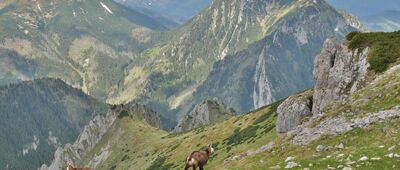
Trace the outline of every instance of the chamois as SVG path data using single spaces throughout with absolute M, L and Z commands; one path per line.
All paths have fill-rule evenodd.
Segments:
M 189 157 L 187 157 L 186 163 L 185 170 L 187 170 L 191 167 L 195 170 L 196 170 L 198 166 L 200 170 L 204 170 L 204 165 L 206 165 L 208 161 L 210 156 L 214 151 L 211 144 L 208 144 L 206 148 L 205 149 L 200 151 L 193 151 Z
M 74 168 L 69 161 L 67 164 L 67 170 L 92 170 L 89 168 Z

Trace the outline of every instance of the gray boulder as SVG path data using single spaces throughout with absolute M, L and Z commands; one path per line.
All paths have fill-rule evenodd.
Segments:
M 314 115 L 322 114 L 322 109 L 333 102 L 340 101 L 365 86 L 366 82 L 368 64 L 367 59 L 369 50 L 367 47 L 362 51 L 358 49 L 353 50 L 349 49 L 344 45 L 339 44 L 335 39 L 329 39 L 325 41 L 324 46 L 320 55 L 316 57 L 314 65 L 314 73 L 315 83 L 313 99 L 314 102 L 312 111 Z
M 276 129 L 278 133 L 285 133 L 295 129 L 298 125 L 300 125 L 305 118 L 311 116 L 312 114 L 311 110 L 312 106 L 312 91 L 308 91 L 298 95 L 289 97 L 289 98 L 284 101 L 277 109 L 277 113 L 278 115 Z
M 186 131 L 200 127 L 221 120 L 229 118 L 235 115 L 235 111 L 231 108 L 228 107 L 219 100 L 215 98 L 211 100 L 209 100 L 203 101 L 203 102 L 197 105 L 186 115 L 181 119 L 180 120 L 177 125 L 174 129 L 173 132 L 181 132 Z

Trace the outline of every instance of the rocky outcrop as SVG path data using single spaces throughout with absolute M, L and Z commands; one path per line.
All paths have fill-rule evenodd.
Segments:
M 91 120 L 85 127 L 83 131 L 79 136 L 76 141 L 72 144 L 66 144 L 63 148 L 59 147 L 56 151 L 54 155 L 54 159 L 50 165 L 43 165 L 38 169 L 43 170 L 49 170 L 62 169 L 66 166 L 66 162 L 71 162 L 75 164 L 79 163 L 83 157 L 91 151 L 102 138 L 103 136 L 109 129 L 117 118 L 122 118 L 126 116 L 137 116 L 154 127 L 159 128 L 161 127 L 161 123 L 159 114 L 142 104 L 132 102 L 128 104 L 124 105 L 118 105 L 112 106 L 112 111 L 104 115 L 98 115 Z M 101 154 L 96 156 L 89 164 L 92 168 L 96 166 L 107 158 L 109 154 L 108 147 L 102 149 Z
M 313 115 L 318 118 L 322 113 L 325 107 L 333 103 L 344 99 L 366 85 L 368 69 L 368 64 L 367 59 L 369 48 L 359 51 L 358 49 L 354 50 L 350 50 L 344 45 L 339 44 L 335 39 L 327 39 L 320 54 L 316 58 L 314 64 L 314 70 L 315 86 L 313 92 L 308 92 L 309 97 L 299 96 L 294 96 L 290 97 L 278 107 L 277 114 L 278 112 L 277 129 L 276 129 L 278 133 L 285 133 L 295 129 L 299 125 L 303 122 L 300 121 L 307 116 Z
M 315 83 L 313 99 L 314 102 L 312 111 L 314 115 L 322 114 L 324 107 L 336 101 L 339 101 L 347 97 L 361 88 L 365 85 L 368 70 L 368 64 L 367 59 L 369 48 L 366 48 L 360 52 L 358 49 L 354 50 L 350 50 L 344 45 L 339 44 L 335 39 L 327 39 L 321 53 L 315 60 L 315 66 L 314 73 Z
M 108 130 L 114 122 L 118 115 L 114 112 L 110 112 L 105 115 L 98 115 L 91 120 L 88 125 L 86 125 L 83 131 L 79 136 L 77 140 L 72 144 L 66 144 L 63 148 L 59 147 L 56 151 L 54 155 L 54 159 L 50 165 L 43 165 L 38 169 L 43 170 L 53 170 L 62 169 L 66 167 L 66 162 L 78 163 L 81 159 L 83 157 L 92 150 L 101 139 L 102 137 Z
M 295 132 L 296 136 L 292 139 L 292 143 L 299 145 L 304 145 L 308 144 L 313 141 L 319 139 L 323 135 L 339 135 L 349 131 L 355 128 L 364 128 L 374 123 L 383 122 L 390 119 L 399 118 L 400 116 L 400 106 L 397 106 L 389 110 L 386 110 L 374 113 L 369 113 L 365 116 L 361 118 L 356 118 L 349 120 L 351 121 L 346 120 L 345 115 L 342 115 L 338 117 L 325 119 L 320 124 L 313 128 L 305 127 L 306 126 L 297 128 Z
M 249 150 L 242 154 L 231 157 L 224 160 L 224 164 L 226 164 L 232 161 L 237 161 L 242 159 L 246 157 L 261 153 L 262 152 L 264 152 L 268 150 L 270 150 L 276 145 L 272 142 L 271 142 L 267 144 L 262 146 L 259 148 L 255 150 Z
M 285 133 L 290 131 L 294 129 L 299 125 L 300 125 L 305 118 L 311 116 L 312 114 L 311 110 L 312 106 L 312 92 L 310 89 L 309 91 L 302 93 L 298 95 L 292 96 L 287 99 L 277 108 L 277 112 L 278 116 L 276 126 L 276 131 L 279 133 Z
M 146 105 L 138 103 L 130 103 L 122 107 L 128 112 L 128 113 L 137 115 L 138 116 L 143 119 L 146 122 L 152 126 L 157 128 L 161 128 L 161 121 L 159 113 L 156 112 L 146 106 Z
M 105 146 L 107 147 L 101 149 L 100 153 L 95 155 L 91 161 L 89 162 L 88 167 L 90 167 L 94 168 L 94 169 L 104 161 L 107 159 L 110 154 L 110 145 Z
M 212 123 L 221 120 L 228 118 L 234 115 L 235 115 L 235 111 L 232 109 L 227 107 L 227 106 L 217 99 L 213 99 L 211 100 L 207 100 L 197 105 L 184 117 L 179 121 L 178 125 L 174 128 L 173 132 L 181 132 L 186 131 Z

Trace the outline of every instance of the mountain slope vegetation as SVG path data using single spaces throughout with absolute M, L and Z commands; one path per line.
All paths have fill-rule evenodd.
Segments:
M 334 76 L 344 77 L 340 75 L 335 75 L 335 69 L 344 68 L 342 71 L 356 76 L 366 68 L 358 65 L 348 65 L 356 63 L 348 62 L 343 65 L 339 63 L 349 60 L 348 51 L 350 56 L 350 61 L 358 62 L 367 61 L 368 53 L 373 51 L 356 49 L 351 53 L 352 49 L 343 46 L 341 51 L 327 41 L 321 54 L 315 64 L 317 65 L 315 76 L 322 74 L 329 75 L 328 82 L 319 82 L 318 87 L 292 96 L 306 96 L 315 104 L 319 104 L 315 97 L 319 90 L 326 88 L 342 89 L 345 91 L 332 91 L 341 95 L 338 99 L 329 99 L 333 101 L 325 107 L 322 114 L 316 114 L 301 121 L 302 125 L 288 133 L 278 134 L 276 130 L 277 120 L 283 110 L 290 109 L 279 107 L 286 99 L 274 103 L 243 115 L 237 116 L 183 133 L 170 134 L 148 126 L 134 117 L 126 117 L 117 121 L 100 143 L 91 153 L 80 162 L 82 166 L 86 165 L 99 155 L 106 157 L 95 169 L 182 169 L 185 164 L 184 159 L 194 150 L 200 149 L 208 143 L 213 143 L 216 152 L 212 156 L 205 168 L 212 169 L 280 169 L 287 167 L 296 169 L 305 168 L 315 169 L 336 168 L 342 169 L 346 167 L 365 169 L 385 168 L 390 169 L 400 166 L 398 156 L 399 148 L 398 127 L 400 112 L 399 90 L 400 72 L 398 65 L 390 65 L 387 71 L 375 74 L 373 70 L 369 70 L 373 77 L 363 77 L 366 81 L 365 85 L 359 87 L 354 91 L 347 87 L 345 83 L 353 84 L 357 79 L 349 81 L 345 78 L 339 79 Z M 361 36 L 389 37 L 397 33 L 388 33 L 384 35 L 380 33 L 357 33 Z M 341 86 L 331 87 L 327 84 L 331 81 L 338 81 Z M 334 57 L 334 65 L 331 65 L 331 57 Z M 324 72 L 325 67 L 333 72 Z M 369 48 L 373 49 L 375 45 L 373 43 Z M 297 143 L 300 141 L 308 141 L 304 143 Z M 395 36 L 388 38 L 394 40 Z M 297 110 L 292 110 L 295 115 Z M 313 134 L 319 134 L 316 138 Z M 310 92 L 315 94 L 310 96 Z M 363 52 L 356 53 L 359 50 Z
M 0 33 L 1 41 L 0 45 L 1 53 L 0 58 L 1 64 L 0 85 L 43 77 L 61 78 L 72 86 L 82 88 L 85 92 L 102 100 L 106 100 L 118 87 L 118 83 L 125 75 L 125 70 L 150 41 L 149 34 L 153 31 L 163 31 L 167 29 L 149 17 L 125 7 L 111 0 L 101 1 L 94 0 L 80 1 L 76 0 L 68 1 L 49 0 L 41 1 L 32 1 L 20 0 L 7 2 L 0 10 Z
M 179 24 L 182 24 L 193 17 L 202 10 L 210 4 L 212 0 L 188 0 L 184 1 L 176 0 L 116 0 L 120 3 L 131 7 L 146 14 L 150 14 L 150 16 L 161 17 L 166 18 Z
M 181 115 L 193 105 L 213 97 L 223 98 L 227 105 L 242 113 L 257 108 L 281 98 L 310 87 L 312 83 L 311 77 L 312 61 L 325 38 L 332 36 L 342 37 L 347 33 L 356 29 L 358 25 L 357 21 L 352 22 L 323 1 L 301 0 L 269 1 L 259 0 L 248 1 L 242 0 L 216 0 L 207 8 L 187 23 L 173 30 L 165 32 L 166 28 L 152 19 L 138 12 L 133 11 L 111 0 L 103 1 L 87 0 L 57 1 L 53 0 L 41 1 L 22 1 L 4 3 L 0 13 L 0 33 L 2 42 L 0 44 L 0 84 L 4 85 L 18 81 L 44 77 L 60 78 L 74 87 L 79 87 L 86 93 L 100 100 L 115 104 L 127 103 L 133 100 L 144 102 L 174 122 L 177 114 Z M 213 68 L 213 63 L 220 61 L 215 67 L 231 62 L 243 62 L 239 68 L 244 71 L 228 75 L 221 74 L 228 67 Z M 247 83 L 243 84 L 232 83 L 228 84 L 220 84 L 220 88 L 216 88 L 218 81 L 210 83 L 214 78 Z M 294 64 L 295 70 L 282 70 L 271 66 L 287 68 Z M 236 90 L 244 93 L 236 96 L 230 96 Z M 313 32 L 319 29 L 315 23 L 321 25 L 324 31 Z M 286 79 L 281 81 L 273 80 L 282 76 Z M 271 63 L 272 58 L 276 58 L 278 64 Z M 287 87 L 288 90 L 278 89 L 278 86 Z M 263 85 L 273 83 L 267 88 Z M 214 88 L 216 92 L 210 93 Z M 303 82 L 300 77 L 305 77 Z
M 270 34 L 266 35 L 263 39 L 252 44 L 246 49 L 234 54 L 226 56 L 224 60 L 219 61 L 214 64 L 213 69 L 208 77 L 205 81 L 198 89 L 194 95 L 196 100 L 215 96 L 222 99 L 227 104 L 240 112 L 244 112 L 264 105 L 283 98 L 295 93 L 311 87 L 313 84 L 313 79 L 312 75 L 314 58 L 319 53 L 326 38 L 335 37 L 342 39 L 348 32 L 356 30 L 358 22 L 351 22 L 340 13 L 323 1 L 296 1 L 289 4 L 286 8 L 287 12 L 285 17 L 275 23 Z
M 23 82 L 19 84 L 5 86 L 0 88 L 0 132 L 0 148 L 2 151 L 0 154 L 0 165 L 1 169 L 32 169 L 40 167 L 44 163 L 48 163 L 52 158 L 53 154 L 58 147 L 75 140 L 92 117 L 99 114 L 105 114 L 110 111 L 107 105 L 99 102 L 83 93 L 82 91 L 71 87 L 60 80 L 48 79 L 39 79 L 39 80 Z
M 131 76 L 127 76 L 123 81 L 122 93 L 109 101 L 126 101 L 131 98 L 130 94 L 138 94 L 137 90 L 132 90 L 132 82 L 143 89 L 137 99 L 148 102 L 150 106 L 170 117 L 174 117 L 179 112 L 179 116 L 185 114 L 189 107 L 208 99 L 216 97 L 220 98 L 229 106 L 241 113 L 257 108 L 312 86 L 312 65 L 313 59 L 320 50 L 325 39 L 333 36 L 342 39 L 347 33 L 357 30 L 361 24 L 354 18 L 349 19 L 347 15 L 337 11 L 324 1 L 313 1 L 309 0 L 295 1 L 267 1 L 255 0 L 251 1 L 237 0 L 233 1 L 215 0 L 210 6 L 184 25 L 159 37 L 160 41 L 156 46 L 148 49 L 141 54 L 142 58 L 148 58 L 159 61 L 152 63 L 146 62 L 146 67 L 136 65 L 130 70 Z M 272 81 L 272 86 L 268 87 L 265 86 Z M 233 60 L 241 65 L 240 66 L 233 64 Z M 271 80 L 280 78 L 281 76 L 285 80 Z M 286 87 L 279 90 L 279 86 Z M 234 93 L 239 91 L 244 94 Z M 224 70 L 229 73 L 224 74 Z

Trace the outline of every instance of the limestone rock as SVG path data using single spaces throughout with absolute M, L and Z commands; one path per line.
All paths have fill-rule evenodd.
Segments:
M 231 157 L 224 160 L 224 164 L 225 164 L 231 161 L 237 161 L 249 156 L 251 156 L 259 153 L 264 152 L 273 148 L 274 147 L 274 143 L 271 142 L 267 144 L 262 146 L 259 148 L 255 150 L 249 150 L 246 152 L 242 154 Z M 294 159 L 293 156 L 292 158 Z
M 110 112 L 105 115 L 98 115 L 91 120 L 88 125 L 86 125 L 83 131 L 78 138 L 73 144 L 66 144 L 63 148 L 59 147 L 56 151 L 54 155 L 54 159 L 50 165 L 43 165 L 38 169 L 43 170 L 49 170 L 62 169 L 66 167 L 66 162 L 71 161 L 69 162 L 76 163 L 92 149 L 96 146 L 96 144 L 100 141 L 102 137 L 108 130 L 114 122 L 117 116 L 114 112 Z
M 318 145 L 316 148 L 316 150 L 317 152 L 328 151 L 333 149 L 333 147 L 331 146 Z
M 364 156 L 360 158 L 359 161 L 366 161 L 370 159 L 366 156 Z
M 314 73 L 315 83 L 313 101 L 314 101 L 312 111 L 314 115 L 321 114 L 324 107 L 332 103 L 333 102 L 342 100 L 351 94 L 355 92 L 364 86 L 366 82 L 368 64 L 367 59 L 369 48 L 360 51 L 357 49 L 353 51 L 349 49 L 344 45 L 340 45 L 335 39 L 329 39 L 325 41 L 324 46 L 320 55 L 316 57 L 314 65 L 315 66 Z
M 343 148 L 345 147 L 343 143 L 341 143 L 339 144 L 335 147 L 341 150 L 345 149 Z
M 291 161 L 295 159 L 294 157 L 287 157 L 285 160 L 285 162 Z
M 288 162 L 286 166 L 285 165 L 285 169 L 289 169 L 299 166 L 298 163 L 294 162 Z
M 381 111 L 374 113 L 367 113 L 365 117 L 360 118 L 356 118 L 349 120 L 348 122 L 344 116 L 340 116 L 323 120 L 320 124 L 312 128 L 303 126 L 299 126 L 296 130 L 296 136 L 293 136 L 292 143 L 298 145 L 305 145 L 319 138 L 323 135 L 337 135 L 342 134 L 351 130 L 355 128 L 364 128 L 371 124 L 385 121 L 389 119 L 400 118 L 400 107 L 396 106 L 391 109 Z
M 197 105 L 185 116 L 179 121 L 173 132 L 181 132 L 186 131 L 212 123 L 221 120 L 228 118 L 234 115 L 235 115 L 235 111 L 232 109 L 227 107 L 227 106 L 217 99 L 213 99 L 211 100 L 207 100 Z
M 127 110 L 126 111 L 131 114 L 135 114 L 140 117 L 144 119 L 144 121 L 145 121 L 152 126 L 157 128 L 161 128 L 161 119 L 159 114 L 148 107 L 146 105 L 138 103 L 132 103 L 129 103 L 122 107 Z
M 278 133 L 285 133 L 295 129 L 297 126 L 301 124 L 303 119 L 307 117 L 312 115 L 311 111 L 312 105 L 312 91 L 307 91 L 307 92 L 294 96 L 290 97 L 283 102 L 278 108 L 277 111 L 278 115 L 276 129 Z

